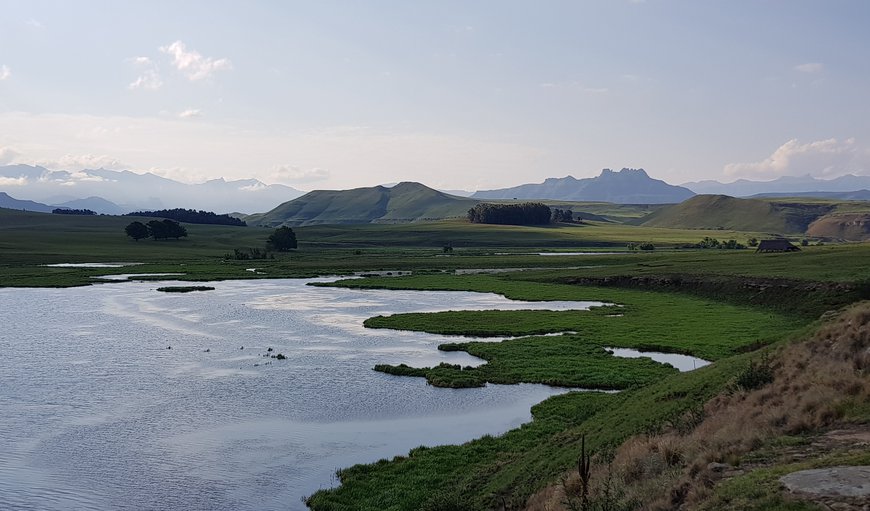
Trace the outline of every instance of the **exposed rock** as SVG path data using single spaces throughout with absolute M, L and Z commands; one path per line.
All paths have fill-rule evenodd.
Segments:
M 791 492 L 801 494 L 808 494 L 823 497 L 828 496 L 865 498 L 870 500 L 870 466 L 840 466 L 830 468 L 805 470 L 792 473 L 779 478 L 783 485 Z

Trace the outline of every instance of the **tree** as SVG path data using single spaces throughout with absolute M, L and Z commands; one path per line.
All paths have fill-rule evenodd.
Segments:
M 147 226 L 141 222 L 135 221 L 125 227 L 125 231 L 127 235 L 137 241 L 140 239 L 146 238 L 150 236 L 149 230 Z
M 147 227 L 151 236 L 156 240 L 162 239 L 186 237 L 188 235 L 186 229 L 178 223 L 168 219 L 161 220 L 163 221 L 153 220 L 148 222 Z
M 276 229 L 267 239 L 267 247 L 274 250 L 281 251 L 288 251 L 297 248 L 297 240 L 294 232 L 290 227 L 284 226 Z

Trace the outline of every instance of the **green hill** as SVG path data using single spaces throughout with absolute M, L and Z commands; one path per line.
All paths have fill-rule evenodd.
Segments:
M 636 223 L 646 227 L 678 228 L 687 229 L 730 229 L 744 231 L 779 233 L 804 233 L 814 220 L 841 207 L 836 201 L 748 199 L 741 199 L 723 195 L 698 195 L 678 204 L 660 209 L 641 219 Z
M 326 190 L 313 191 L 299 198 L 286 202 L 263 214 L 251 215 L 244 218 L 251 224 L 274 226 L 282 224 L 299 225 L 326 224 L 401 223 L 462 217 L 479 201 L 450 195 L 413 182 L 402 182 L 390 188 L 379 186 L 338 191 Z

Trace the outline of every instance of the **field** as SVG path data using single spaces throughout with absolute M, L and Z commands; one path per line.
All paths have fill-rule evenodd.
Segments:
M 622 390 L 618 393 L 570 392 L 547 400 L 533 408 L 533 421 L 498 437 L 484 437 L 460 446 L 421 447 L 395 459 L 340 469 L 341 486 L 313 494 L 307 503 L 316 510 L 568 509 L 582 438 L 595 457 L 596 474 L 610 473 L 610 460 L 625 464 L 617 479 L 624 494 L 654 495 L 684 486 L 680 498 L 695 505 L 739 509 L 735 495 L 758 479 L 759 502 L 780 502 L 784 498 L 769 477 L 805 465 L 772 462 L 775 456 L 762 454 L 790 442 L 808 445 L 827 428 L 845 423 L 865 428 L 870 418 L 866 372 L 870 364 L 849 359 L 866 347 L 870 314 L 859 310 L 838 323 L 838 334 L 820 332 L 848 305 L 870 297 L 870 243 L 818 244 L 790 254 L 756 254 L 753 250 L 679 249 L 706 236 L 743 242 L 764 232 L 653 228 L 604 222 L 538 227 L 474 225 L 459 221 L 386 225 L 296 227 L 299 249 L 267 259 L 239 261 L 227 256 L 235 249 L 262 248 L 271 228 L 187 225 L 188 239 L 132 242 L 122 230 L 134 218 L 61 216 L 0 210 L 0 286 L 72 286 L 92 284 L 96 275 L 163 272 L 184 273 L 172 279 L 195 281 L 376 273 L 380 276 L 340 281 L 334 285 L 362 288 L 461 290 L 498 293 L 513 299 L 602 301 L 609 305 L 585 311 L 459 311 L 403 314 L 368 319 L 366 327 L 516 339 L 447 343 L 439 349 L 466 351 L 487 361 L 477 368 L 384 366 L 371 368 L 403 377 L 422 377 L 434 385 L 459 388 L 497 383 L 546 383 L 559 386 Z M 687 374 L 650 360 L 616 358 L 605 349 L 616 347 L 690 354 L 715 363 Z M 758 437 L 734 439 L 732 416 L 749 402 L 760 409 L 790 406 L 788 421 L 758 425 Z M 707 484 L 707 463 L 762 459 L 767 464 L 715 487 Z M 798 354 L 811 340 L 821 346 L 833 335 L 856 340 L 836 345 L 851 350 L 834 358 L 832 349 L 821 348 L 797 362 Z M 117 268 L 48 267 L 44 264 L 129 261 L 142 264 Z M 634 474 L 630 460 L 649 458 L 665 468 L 655 473 Z M 698 447 L 695 437 L 716 426 L 722 445 Z M 629 243 L 652 242 L 655 251 L 627 251 Z M 663 457 L 665 441 L 681 446 L 677 457 Z M 847 449 L 833 460 L 858 460 Z M 768 416 L 749 409 L 745 417 Z M 821 367 L 816 374 L 805 360 Z M 598 252 L 593 255 L 574 255 L 570 252 Z M 645 446 L 640 455 L 631 446 Z M 565 255 L 537 255 L 562 251 Z

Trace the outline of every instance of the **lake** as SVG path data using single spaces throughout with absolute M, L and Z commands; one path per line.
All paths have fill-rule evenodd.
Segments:
M 435 346 L 455 337 L 362 328 L 362 322 L 370 316 L 406 312 L 485 309 L 583 309 L 595 302 L 519 302 L 483 293 L 359 290 L 306 286 L 310 279 L 210 282 L 217 290 L 190 294 L 159 293 L 155 288 L 180 282 L 127 282 L 66 289 L 0 289 L 0 350 L 3 356 L 0 389 L 0 509 L 69 510 L 143 509 L 232 510 L 306 509 L 301 498 L 335 483 L 335 469 L 403 454 L 415 446 L 463 442 L 487 434 L 499 434 L 530 420 L 530 406 L 565 390 L 539 385 L 489 386 L 476 389 L 441 389 L 427 385 L 422 378 L 395 377 L 371 370 L 378 363 L 430 366 L 442 362 L 476 365 L 482 361 L 461 352 L 440 353 Z M 285 361 L 268 357 L 281 352 Z

